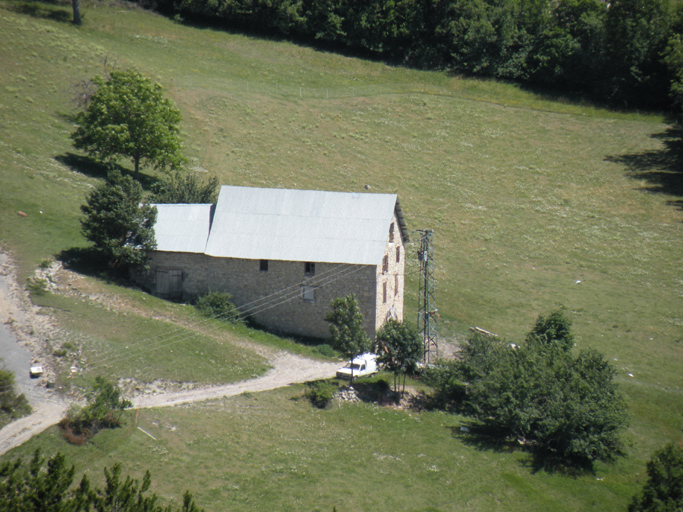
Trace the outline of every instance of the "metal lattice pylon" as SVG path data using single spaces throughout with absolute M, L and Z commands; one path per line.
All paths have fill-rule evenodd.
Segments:
M 435 297 L 434 262 L 434 256 L 432 246 L 433 230 L 419 230 L 421 236 L 418 251 L 418 260 L 420 264 L 420 272 L 418 302 L 418 317 L 417 321 L 418 331 L 423 336 L 424 350 L 424 364 L 429 364 L 438 357 L 436 304 Z

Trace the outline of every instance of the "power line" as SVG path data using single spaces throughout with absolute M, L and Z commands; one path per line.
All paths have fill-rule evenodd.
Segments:
M 301 284 L 295 284 L 282 289 L 243 305 L 236 307 L 242 316 L 252 316 L 260 312 L 257 308 L 262 308 L 263 304 L 249 308 L 247 307 L 270 298 L 271 300 L 266 303 L 270 304 L 274 300 L 279 300 L 283 294 L 289 294 L 288 290 L 293 289 L 297 297 L 300 292 Z M 174 331 L 171 331 L 135 341 L 128 344 L 126 349 L 114 349 L 101 353 L 97 361 L 107 359 L 124 350 L 131 350 L 131 347 L 137 347 L 145 343 L 152 344 L 160 338 L 164 338 L 168 341 L 174 338 L 170 335 L 177 336 L 182 336 L 186 329 L 179 328 Z M 206 318 L 194 323 L 194 328 L 207 326 L 214 320 L 221 319 L 223 315 L 218 314 Z M 345 268 L 334 267 L 315 277 L 325 278 L 327 274 L 333 272 L 337 274 Z
M 139 347 L 132 352 L 128 349 L 119 349 L 109 353 L 112 355 L 97 359 L 88 363 L 88 368 L 95 368 L 137 357 L 145 353 L 156 350 L 189 340 L 200 335 L 197 333 L 193 333 L 185 336 L 176 336 L 161 340 L 151 345 L 139 348 L 140 342 L 134 344 Z M 345 267 L 354 267 L 345 263 L 345 266 L 333 275 L 327 276 L 320 282 L 315 285 L 321 287 L 348 276 L 363 269 L 363 266 L 357 266 L 348 272 L 344 273 Z M 249 311 L 249 317 L 300 297 L 300 290 L 295 290 L 292 292 L 288 292 L 289 297 L 283 297 L 278 301 L 274 303 L 270 303 L 259 308 L 255 308 Z M 218 318 L 220 318 L 220 314 L 207 319 L 206 323 Z M 290 286 L 282 290 L 286 290 L 293 287 Z M 121 353 L 120 357 L 117 353 Z

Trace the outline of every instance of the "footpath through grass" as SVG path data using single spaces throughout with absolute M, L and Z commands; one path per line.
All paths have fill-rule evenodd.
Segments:
M 208 170 L 224 184 L 357 191 L 398 192 L 410 229 L 434 228 L 437 269 L 437 296 L 441 334 L 463 336 L 473 324 L 518 341 L 539 315 L 564 304 L 573 319 L 578 348 L 596 347 L 616 365 L 632 414 L 627 456 L 613 466 L 600 466 L 599 477 L 574 480 L 522 470 L 516 454 L 479 451 L 448 435 L 448 422 L 401 441 L 408 445 L 429 438 L 440 455 L 436 471 L 410 473 L 415 459 L 405 469 L 426 488 L 438 487 L 444 500 L 412 502 L 415 510 L 567 509 L 623 509 L 653 450 L 680 437 L 683 426 L 683 315 L 682 189 L 680 185 L 680 133 L 657 116 L 612 113 L 587 106 L 555 102 L 508 85 L 409 70 L 210 29 L 185 26 L 122 3 L 84 3 L 85 25 L 79 29 L 68 23 L 68 4 L 0 2 L 0 238 L 19 263 L 22 281 L 45 259 L 67 249 L 84 246 L 78 223 L 86 192 L 102 179 L 104 171 L 71 148 L 74 83 L 104 72 L 103 65 L 132 66 L 162 83 L 182 111 L 186 151 L 194 171 Z M 197 473 L 198 488 L 216 489 L 215 503 L 245 482 L 230 480 L 230 465 L 215 462 Z M 207 421 L 216 410 L 188 407 L 188 429 L 216 428 L 206 435 L 222 443 L 227 429 Z M 268 411 L 302 425 L 315 413 L 275 399 Z M 376 460 L 368 459 L 366 480 L 392 488 L 384 495 L 391 503 L 395 473 L 382 474 Z M 333 432 L 367 429 L 341 415 L 320 415 Z M 407 306 L 412 321 L 416 302 L 415 262 L 408 265 Z M 378 412 L 388 430 L 400 432 L 412 419 Z M 260 438 L 226 439 L 225 451 L 268 442 Z M 328 475 L 325 488 L 344 487 L 351 470 Z M 500 492 L 457 485 L 470 474 Z M 88 331 L 70 311 L 62 311 L 60 320 L 74 330 Z M 342 448 L 328 453 L 327 467 L 345 466 Z M 283 478 L 271 473 L 271 481 L 291 486 L 300 482 L 283 468 Z M 154 413 L 173 426 L 181 409 Z M 173 460 L 168 447 L 168 460 L 186 462 L 193 458 L 193 450 Z M 308 509 L 334 502 L 319 499 L 297 509 Z M 459 456 L 465 457 L 467 473 L 453 466 Z M 127 335 L 106 341 L 114 346 L 131 341 Z M 315 450 L 308 452 L 300 442 L 301 457 L 317 457 Z M 120 451 L 104 450 L 124 460 L 130 452 Z M 305 435 L 324 436 L 326 429 L 320 428 Z M 136 368 L 119 366 L 117 376 Z M 552 506 L 546 506 L 553 492 L 559 494 Z M 357 442 L 376 443 L 370 436 Z

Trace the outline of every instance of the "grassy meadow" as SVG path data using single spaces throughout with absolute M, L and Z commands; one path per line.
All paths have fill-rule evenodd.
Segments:
M 69 5 L 6 1 L 0 2 L 0 240 L 14 255 L 22 282 L 42 263 L 62 251 L 85 246 L 78 221 L 85 194 L 104 177 L 104 170 L 74 150 L 69 141 L 78 83 L 110 67 L 134 67 L 160 82 L 183 113 L 182 129 L 191 171 L 217 175 L 222 184 L 299 188 L 398 193 L 410 230 L 434 228 L 440 334 L 446 339 L 461 338 L 475 324 L 516 342 L 530 329 L 537 315 L 563 305 L 573 319 L 578 348 L 596 347 L 616 366 L 631 415 L 626 458 L 597 466 L 597 474 L 573 478 L 529 469 L 525 454 L 472 447 L 452 434 L 461 419 L 448 415 L 379 409 L 371 404 L 319 412 L 290 397 L 303 394 L 299 388 L 172 409 L 141 412 L 141 428 L 158 428 L 158 444 L 131 426 L 98 435 L 88 448 L 69 448 L 51 430 L 8 456 L 26 453 L 37 446 L 65 452 L 81 471 L 100 473 L 102 465 L 122 460 L 126 469 L 140 475 L 149 466 L 157 489 L 164 497 L 180 496 L 178 488 L 190 488 L 206 511 L 233 510 L 434 510 L 623 510 L 644 477 L 644 465 L 653 450 L 670 440 L 680 440 L 683 427 L 683 249 L 683 192 L 678 132 L 659 115 L 619 112 L 539 96 L 514 85 L 465 79 L 440 72 L 421 72 L 212 29 L 187 26 L 118 2 L 83 2 L 84 24 L 80 29 L 69 24 Z M 239 329 L 192 328 L 195 319 L 182 306 L 168 305 L 132 291 L 85 276 L 94 293 L 113 294 L 163 318 L 151 320 L 146 315 L 103 310 L 98 303 L 48 295 L 36 299 L 94 358 L 180 327 L 196 332 L 202 348 L 183 355 L 188 367 L 180 371 L 161 354 L 110 361 L 96 369 L 116 378 L 151 373 L 159 378 L 233 380 L 266 370 L 263 359 L 238 343 L 244 339 L 292 348 L 293 344 Z M 407 306 L 413 321 L 417 290 L 414 263 L 408 266 Z M 213 375 L 205 354 L 222 369 Z M 157 176 L 147 171 L 146 184 Z

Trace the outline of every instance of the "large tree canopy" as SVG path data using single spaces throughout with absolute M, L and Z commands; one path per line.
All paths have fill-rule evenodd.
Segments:
M 141 185 L 129 176 L 123 176 L 117 171 L 111 171 L 106 181 L 89 194 L 86 204 L 80 207 L 86 217 L 81 220 L 82 232 L 87 239 L 92 242 L 111 268 L 115 269 L 144 263 L 147 251 L 156 248 L 153 231 L 153 226 L 156 221 L 156 208 L 143 203 L 143 193 Z
M 126 157 L 131 159 L 134 165 L 136 178 L 142 163 L 158 168 L 176 168 L 183 162 L 179 132 L 180 112 L 169 100 L 163 97 L 161 86 L 133 70 L 112 71 L 109 79 L 105 80 L 98 76 L 92 79 L 97 89 L 89 100 L 86 110 L 77 115 L 76 120 L 78 127 L 71 135 L 75 147 L 84 151 L 101 161 L 110 162 L 118 157 Z

